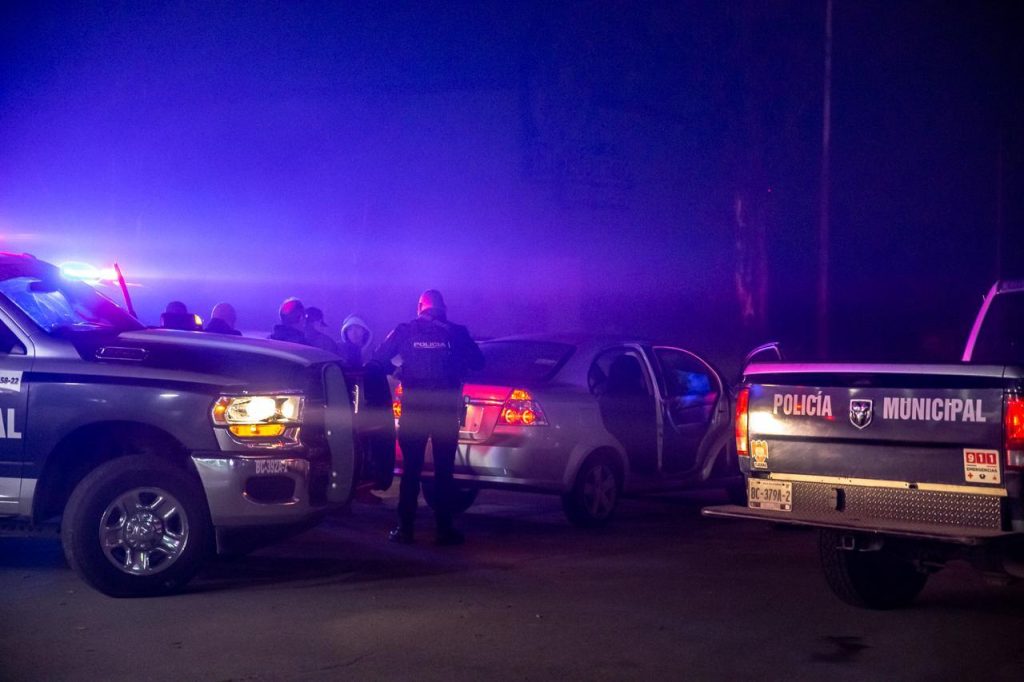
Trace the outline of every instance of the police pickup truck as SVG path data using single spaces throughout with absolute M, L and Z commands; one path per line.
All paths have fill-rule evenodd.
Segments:
M 1024 282 L 996 283 L 985 298 L 969 336 L 961 365 L 755 364 L 746 367 L 738 395 L 735 419 L 736 443 L 748 487 L 748 505 L 705 508 L 705 515 L 818 527 L 821 563 L 829 586 L 844 602 L 868 608 L 894 608 L 912 603 L 925 584 L 928 575 L 954 559 L 966 560 L 1000 582 L 1024 575 Z
M 28 255 L 0 254 L 0 533 L 40 533 L 57 525 L 69 565 L 91 586 L 113 597 L 163 594 L 184 586 L 213 548 L 224 548 L 233 532 L 257 528 L 301 526 L 348 500 L 362 469 L 361 436 L 353 430 L 361 398 L 359 377 L 346 376 L 334 355 L 305 346 L 199 332 L 146 329 L 134 317 L 86 283 L 67 279 L 58 268 Z M 390 405 L 385 382 L 383 402 L 388 429 Z

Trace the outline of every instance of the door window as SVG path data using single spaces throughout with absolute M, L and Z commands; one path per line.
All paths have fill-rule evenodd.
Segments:
M 640 355 L 637 351 L 624 348 L 618 348 L 603 352 L 594 361 L 588 373 L 588 382 L 591 392 L 598 396 L 608 395 L 621 396 L 651 396 L 652 392 Z
M 659 347 L 655 352 L 661 368 L 665 384 L 666 403 L 672 420 L 678 425 L 710 422 L 716 404 L 721 392 L 719 381 L 709 366 L 690 354 L 677 350 Z
M 0 323 L 0 356 L 9 355 L 26 355 L 26 350 L 17 337 L 1 320 Z

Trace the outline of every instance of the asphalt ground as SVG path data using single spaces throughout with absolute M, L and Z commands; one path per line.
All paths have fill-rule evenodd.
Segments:
M 854 680 L 1022 679 L 1024 675 L 1024 586 L 992 587 L 967 568 L 954 566 L 933 577 L 913 609 L 875 613 L 846 606 L 831 595 L 820 574 L 814 533 L 752 523 L 701 518 L 700 506 L 725 501 L 714 492 L 624 502 L 612 528 L 587 532 L 567 525 L 556 497 L 487 491 L 461 520 L 468 544 L 454 548 L 434 547 L 425 508 L 417 545 L 400 547 L 383 541 L 394 520 L 394 499 L 378 506 L 356 505 L 349 515 L 332 517 L 310 531 L 247 556 L 211 563 L 181 596 L 117 601 L 90 590 L 68 569 L 56 540 L 0 538 L 0 680 L 577 680 L 805 679 Z

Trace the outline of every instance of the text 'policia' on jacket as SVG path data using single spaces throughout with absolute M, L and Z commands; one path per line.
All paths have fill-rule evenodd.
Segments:
M 401 365 L 397 373 L 405 390 L 427 389 L 432 390 L 459 390 L 468 370 L 479 369 L 483 363 L 483 357 L 465 327 L 444 320 L 427 311 L 412 322 L 399 325 L 387 338 L 375 354 L 377 361 L 386 363 L 396 356 L 401 356 Z
M 377 411 L 365 403 L 365 395 L 386 395 L 386 389 L 366 391 L 363 374 L 344 374 L 336 356 L 313 348 L 209 333 L 148 329 L 88 284 L 67 279 L 56 267 L 25 255 L 0 255 L 0 411 L 6 418 L 5 438 L 0 438 L 0 531 L 36 533 L 58 520 L 68 563 L 90 584 L 109 595 L 126 596 L 166 593 L 186 584 L 214 544 L 225 549 L 230 535 L 256 527 L 297 528 L 319 518 L 327 509 L 347 502 L 361 473 L 371 468 L 362 462 L 368 440 L 374 440 L 374 452 L 393 455 L 394 433 L 386 397 Z

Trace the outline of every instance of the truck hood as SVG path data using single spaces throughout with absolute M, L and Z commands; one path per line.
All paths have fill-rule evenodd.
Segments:
M 144 379 L 172 380 L 239 388 L 305 389 L 312 378 L 311 368 L 339 360 L 338 356 L 317 348 L 290 343 L 201 332 L 190 332 L 161 329 L 148 329 L 111 335 L 77 335 L 72 341 L 81 358 L 97 370 Z
M 140 331 L 124 332 L 117 339 L 142 348 L 159 345 L 172 346 L 197 352 L 225 352 L 251 355 L 255 361 L 259 357 L 275 359 L 307 366 L 333 360 L 338 360 L 337 356 L 315 347 L 265 339 L 261 339 L 203 332 L 191 332 L 163 329 L 148 329 Z

